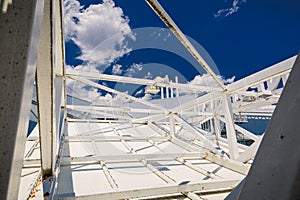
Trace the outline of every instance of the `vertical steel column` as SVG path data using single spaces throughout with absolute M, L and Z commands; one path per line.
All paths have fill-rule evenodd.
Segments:
M 232 104 L 229 95 L 224 95 L 224 112 L 226 124 L 226 132 L 228 144 L 229 152 L 231 159 L 235 159 L 239 156 L 238 151 L 238 149 L 236 135 L 233 118 L 232 108 Z
M 175 121 L 173 115 L 170 115 L 169 119 L 170 121 L 170 133 L 172 137 L 175 137 L 175 131 L 176 133 L 175 126 Z
M 214 125 L 214 129 L 216 136 L 217 139 L 221 137 L 221 127 L 220 120 L 216 117 L 213 118 Z
M 43 177 L 50 176 L 53 174 L 55 153 L 53 150 L 53 144 L 56 142 L 52 140 L 56 134 L 56 130 L 54 111 L 54 103 L 53 99 L 54 93 L 54 70 L 53 61 L 54 63 L 53 54 L 53 40 L 52 11 L 53 13 L 52 4 L 52 0 L 45 0 L 44 12 L 42 25 L 41 38 L 39 49 L 39 53 L 38 60 L 36 80 L 37 84 L 38 115 L 39 119 L 38 119 L 40 139 L 41 159 L 42 173 Z
M 295 62 L 292 70 L 273 115 L 257 153 L 249 173 L 241 190 L 235 196 L 227 199 L 241 199 L 245 200 L 252 199 L 300 199 L 300 152 L 299 143 L 300 139 L 299 128 L 300 98 L 300 78 L 300 53 Z
M 179 97 L 179 90 L 180 89 L 176 88 L 176 97 Z M 178 83 L 178 76 L 175 76 L 175 82 Z
M 63 11 L 62 9 L 63 5 L 62 0 L 53 1 L 53 40 L 53 66 L 55 71 L 54 80 L 54 101 L 55 105 L 54 109 L 55 113 L 55 124 L 56 134 L 53 139 L 54 141 L 54 153 L 57 154 L 59 149 L 58 147 L 60 143 L 59 139 L 61 134 L 60 131 L 63 131 L 60 128 L 64 122 L 66 114 L 62 108 L 65 108 L 65 83 L 64 54 L 64 41 L 63 20 L 62 22 L 63 16 Z
M 44 0 L 15 0 L 4 9 L 5 13 L 0 12 L 0 93 L 0 174 L 0 189 L 1 199 L 18 199 L 18 194 L 27 132 L 30 113 L 32 95 L 35 70 L 36 70 L 37 55 L 41 24 Z
M 170 98 L 169 95 L 169 87 L 166 87 L 166 98 Z
M 164 99 L 164 88 L 162 87 L 160 88 L 161 92 L 161 99 Z

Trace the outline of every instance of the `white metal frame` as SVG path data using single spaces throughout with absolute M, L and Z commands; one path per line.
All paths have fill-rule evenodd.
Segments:
M 235 187 L 241 179 L 228 179 L 215 172 L 206 170 L 191 162 L 195 159 L 227 169 L 244 177 L 248 172 L 250 167 L 249 162 L 254 157 L 262 139 L 234 122 L 234 115 L 271 116 L 282 90 L 281 81 L 284 86 L 296 56 L 290 58 L 261 71 L 227 85 L 222 82 L 156 0 L 145 0 L 149 4 L 193 56 L 216 82 L 218 87 L 193 86 L 186 84 L 174 82 L 158 82 L 154 80 L 99 74 L 93 74 L 85 72 L 66 74 L 64 63 L 64 45 L 62 21 L 62 1 L 53 1 L 47 0 L 45 3 L 41 38 L 36 76 L 39 135 L 29 137 L 26 144 L 28 148 L 24 157 L 23 170 L 34 170 L 23 175 L 36 174 L 37 170 L 41 169 L 41 177 L 38 173 L 30 187 L 31 196 L 37 190 L 39 179 L 42 183 L 42 197 L 61 199 L 63 197 L 57 193 L 61 169 L 67 167 L 71 168 L 76 165 L 99 165 L 112 190 L 104 193 L 79 196 L 66 195 L 65 199 L 126 198 L 150 197 L 159 195 L 180 193 L 191 199 L 200 199 L 197 192 L 203 190 L 217 191 L 221 189 Z M 169 89 L 176 91 L 175 98 L 172 91 L 169 99 L 180 98 L 178 90 L 188 90 L 196 92 L 200 95 L 192 101 L 184 103 L 171 109 L 167 109 L 163 105 L 133 96 L 97 83 L 98 80 L 159 87 L 161 94 L 161 103 L 164 99 L 164 90 L 168 95 Z M 142 104 L 139 108 L 131 107 L 125 108 L 120 105 L 112 108 L 109 104 L 97 105 L 67 105 L 66 79 L 70 79 L 114 94 L 127 100 L 129 105 L 136 103 Z M 131 189 L 126 190 L 120 189 L 118 181 L 109 168 L 109 163 L 123 163 L 125 162 L 139 162 L 156 176 L 166 182 L 167 186 L 150 187 L 139 190 Z M 208 178 L 210 180 L 200 180 L 196 183 L 181 185 L 174 178 L 159 170 L 150 162 L 171 160 Z M 74 156 L 68 148 L 79 143 L 88 143 L 93 145 L 96 150 L 99 143 L 115 143 L 120 143 L 126 150 L 124 154 L 112 155 L 104 155 L 98 152 L 90 156 Z M 77 135 L 68 135 L 71 124 L 91 126 L 95 124 L 108 125 L 99 129 L 90 129 Z M 158 153 L 141 153 L 130 144 L 144 142 L 157 149 Z M 238 143 L 237 131 L 255 142 L 249 147 Z M 160 145 L 166 143 L 174 145 L 182 150 L 182 152 L 167 153 Z M 146 136 L 139 130 L 139 126 L 144 126 L 158 135 L 152 136 Z M 92 118 L 84 118 L 84 114 L 77 117 L 75 112 L 91 114 Z M 223 124 L 226 126 L 226 139 L 221 134 Z M 126 135 L 121 133 L 124 127 L 129 129 L 130 134 Z M 66 114 L 75 113 L 72 118 Z M 113 135 L 100 135 L 108 132 Z M 139 117 L 135 114 L 144 114 Z

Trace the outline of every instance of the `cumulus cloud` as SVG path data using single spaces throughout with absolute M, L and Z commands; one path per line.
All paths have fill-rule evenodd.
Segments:
M 65 38 L 66 42 L 72 41 L 80 48 L 81 54 L 78 58 L 84 61 L 82 65 L 72 66 L 67 66 L 66 69 L 67 73 L 79 73 L 82 71 L 93 73 L 102 73 L 103 70 L 117 59 L 130 51 L 130 48 L 127 47 L 127 42 L 128 38 L 134 39 L 134 35 L 129 25 L 129 18 L 124 15 L 123 11 L 120 7 L 116 7 L 113 0 L 103 0 L 103 2 L 98 4 L 91 4 L 85 9 L 78 0 L 64 0 L 64 22 Z M 68 91 L 79 98 L 93 102 L 110 100 L 112 97 L 107 96 L 103 97 L 96 88 L 89 87 L 84 84 L 69 79 L 67 82 Z M 118 75 L 122 73 L 121 65 L 114 65 L 112 69 L 112 73 Z M 102 70 L 99 66 L 103 66 Z
M 78 74 L 83 71 L 83 72 L 96 73 L 102 72 L 97 69 L 96 69 L 95 65 L 90 63 L 85 63 L 87 64 L 74 66 L 68 65 L 66 67 L 66 71 L 67 73 Z
M 235 13 L 239 10 L 241 5 L 244 3 L 246 3 L 246 0 L 233 0 L 232 5 L 230 8 L 226 8 L 218 10 L 216 14 L 213 16 L 218 17 L 222 16 L 225 17 L 231 15 Z
M 121 75 L 123 71 L 121 68 L 122 66 L 118 64 L 117 64 L 113 66 L 112 70 L 112 74 L 117 75 Z
M 142 70 L 143 69 L 142 64 L 133 63 L 127 70 L 126 73 L 127 71 L 126 75 L 130 77 L 131 77 L 136 73 Z
M 192 85 L 207 86 L 219 87 L 219 86 L 213 78 L 208 74 L 202 74 L 204 75 L 199 75 L 195 76 L 193 80 L 190 82 L 188 83 Z M 233 82 L 235 78 L 235 76 L 231 77 L 232 78 L 224 79 L 222 76 L 218 75 L 217 74 L 218 79 L 222 81 L 225 84 L 229 84 Z
M 97 4 L 93 4 L 86 8 L 83 8 L 77 0 L 64 0 L 65 12 L 65 37 L 67 42 L 71 40 L 80 48 L 82 53 L 78 58 L 84 61 L 91 62 L 100 65 L 107 65 L 130 51 L 131 50 L 127 47 L 126 38 L 134 38 L 134 36 L 129 25 L 129 18 L 125 16 L 122 9 L 115 6 L 115 3 L 111 0 L 103 0 L 103 3 Z

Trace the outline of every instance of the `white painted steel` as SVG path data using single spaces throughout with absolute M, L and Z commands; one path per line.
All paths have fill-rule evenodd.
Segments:
M 167 194 L 175 194 L 179 192 L 183 192 L 196 191 L 200 188 L 205 191 L 206 189 L 207 191 L 216 190 L 222 188 L 232 188 L 236 186 L 239 182 L 241 180 L 221 180 L 217 181 L 211 180 L 213 181 L 204 181 L 200 183 L 193 183 L 184 185 L 170 184 L 166 185 L 168 186 L 159 187 L 155 187 L 136 190 L 120 190 L 116 192 L 101 193 L 82 196 L 72 197 L 73 196 L 62 198 L 57 198 L 58 200 L 61 199 L 80 199 L 84 200 L 95 199 L 118 199 L 131 198 L 148 197 Z
M 56 134 L 55 122 L 54 101 L 54 77 L 53 54 L 52 44 L 53 36 L 53 28 L 51 23 L 52 19 L 52 1 L 48 0 L 45 2 L 44 11 L 41 34 L 41 41 L 39 45 L 39 51 L 37 69 L 36 75 L 37 91 L 38 117 L 39 115 L 38 125 L 39 123 L 40 143 L 41 153 L 42 171 L 43 175 L 53 175 L 54 166 L 55 150 L 53 145 L 57 142 L 53 140 Z
M 214 72 L 156 0 L 146 0 L 178 38 L 191 54 L 215 80 L 219 87 L 208 87 L 179 83 L 177 78 L 173 81 L 161 82 L 154 80 L 84 72 L 65 74 L 61 1 L 53 1 L 53 6 L 47 1 L 44 17 L 42 39 L 40 44 L 39 63 L 37 74 L 37 94 L 38 98 L 40 137 L 33 135 L 28 137 L 22 178 L 36 173 L 38 168 L 42 168 L 42 175 L 52 175 L 52 183 L 49 192 L 50 198 L 63 199 L 116 199 L 161 197 L 167 194 L 176 195 L 180 194 L 192 199 L 202 199 L 202 194 L 197 192 L 208 191 L 219 194 L 225 190 L 231 190 L 248 172 L 250 167 L 249 162 L 255 155 L 262 138 L 234 123 L 234 115 L 247 118 L 249 114 L 258 118 L 262 116 L 271 116 L 282 90 L 280 83 L 285 84 L 295 57 L 290 58 L 254 74 L 225 86 Z M 113 107 L 109 104 L 102 103 L 95 105 L 91 102 L 78 99 L 82 104 L 76 105 L 67 105 L 65 79 L 68 78 L 114 94 L 129 101 L 125 108 L 119 105 Z M 160 99 L 148 100 L 135 97 L 92 81 L 100 80 L 150 86 L 160 89 Z M 236 131 L 255 141 L 250 147 L 237 143 Z M 179 90 L 193 91 L 196 95 L 179 96 Z M 30 191 L 37 186 L 37 178 L 30 184 Z M 82 113 L 89 113 L 90 119 L 83 115 L 76 116 L 75 112 Z M 144 174 L 130 174 L 129 169 Z M 225 129 L 227 140 L 220 134 Z M 38 142 L 42 143 L 38 149 Z M 45 192 L 48 190 L 37 190 Z
M 262 135 L 261 137 L 260 137 L 247 149 L 241 154 L 239 156 L 237 159 L 237 161 L 239 161 L 245 163 L 247 162 L 255 156 L 258 149 L 260 145 L 261 141 L 263 137 Z
M 189 85 L 176 82 L 171 82 L 171 81 L 167 83 L 165 82 L 159 82 L 154 79 L 155 80 L 137 78 L 121 76 L 104 74 L 95 74 L 87 72 L 82 72 L 78 73 L 69 73 L 65 75 L 68 77 L 81 77 L 86 79 L 95 80 L 103 80 L 107 81 L 125 83 L 141 85 L 157 86 L 161 88 L 165 88 L 168 87 L 185 90 L 190 91 L 199 91 L 197 92 L 206 91 L 222 91 L 218 88 L 217 88 L 210 86 Z
M 233 159 L 235 159 L 238 157 L 238 153 L 237 142 L 236 134 L 234 126 L 232 108 L 231 101 L 229 96 L 225 95 L 224 96 L 224 112 L 226 124 L 226 133 L 228 141 L 228 145 L 230 157 Z
M 248 89 L 248 88 L 256 85 L 263 82 L 289 73 L 290 72 L 294 62 L 295 62 L 296 56 L 287 59 L 263 70 L 244 78 L 240 80 L 234 82 L 227 86 L 228 90 L 228 93 L 234 93 L 239 91 Z
M 205 159 L 206 159 L 210 161 L 225 167 L 233 171 L 246 175 L 248 172 L 250 168 L 250 166 L 238 161 L 237 161 L 223 157 L 219 156 L 220 155 L 215 155 L 211 153 L 207 153 Z
M 224 91 L 226 89 L 222 81 L 217 76 L 215 73 L 207 63 L 190 42 L 171 18 L 157 1 L 158 0 L 146 0 L 146 1 L 157 14 L 162 20 L 169 28 L 179 40 L 186 48 L 189 52 L 196 60 L 203 67 L 207 73 L 211 75 L 212 77 Z
M 71 79 L 73 79 L 88 85 L 113 93 L 137 102 L 144 104 L 153 108 L 160 109 L 164 110 L 164 108 L 160 106 L 153 104 L 142 99 L 131 96 L 125 93 L 121 92 L 118 91 L 102 85 L 96 83 L 89 80 L 77 77 L 76 78 L 72 77 Z

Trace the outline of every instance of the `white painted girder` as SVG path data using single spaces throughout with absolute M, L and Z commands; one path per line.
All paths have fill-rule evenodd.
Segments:
M 99 131 L 95 130 L 90 131 L 80 136 L 72 136 L 66 139 L 67 143 L 81 140 L 88 141 L 120 141 L 127 145 L 126 140 L 133 141 L 140 141 L 145 140 L 152 144 L 158 141 L 168 141 L 181 147 L 188 152 L 184 153 L 139 154 L 132 150 L 131 146 L 127 146 L 132 154 L 118 155 L 98 155 L 94 157 L 62 157 L 62 165 L 75 164 L 83 164 L 100 161 L 103 170 L 114 189 L 118 187 L 110 173 L 104 161 L 119 162 L 139 160 L 154 173 L 166 180 L 171 185 L 161 188 L 156 188 L 144 189 L 140 191 L 130 190 L 79 197 L 74 198 L 102 198 L 124 197 L 124 195 L 129 198 L 140 197 L 146 195 L 164 194 L 168 192 L 174 193 L 181 192 L 187 195 L 188 197 L 197 199 L 198 196 L 190 192 L 201 188 L 234 187 L 238 180 L 220 180 L 213 182 L 202 182 L 194 185 L 188 184 L 183 186 L 179 185 L 172 185 L 172 180 L 165 177 L 163 173 L 157 170 L 146 161 L 149 160 L 157 160 L 174 159 L 194 170 L 211 178 L 218 179 L 218 176 L 211 174 L 192 164 L 185 161 L 184 158 L 193 158 L 202 159 L 204 150 L 188 144 L 180 139 L 176 138 L 175 124 L 180 124 L 187 130 L 197 134 L 197 138 L 204 143 L 209 143 L 212 147 L 212 151 L 219 147 L 206 137 L 210 133 L 196 128 L 186 120 L 182 119 L 187 116 L 191 117 L 192 112 L 191 109 L 204 105 L 210 104 L 214 101 L 220 100 L 225 95 L 227 95 L 227 100 L 223 101 L 222 107 L 225 106 L 224 112 L 214 113 L 220 115 L 225 113 L 225 119 L 227 130 L 229 134 L 228 140 L 222 140 L 229 148 L 230 154 L 239 161 L 236 161 L 210 153 L 205 154 L 206 159 L 234 171 L 244 174 L 248 172 L 249 166 L 242 163 L 253 157 L 259 145 L 260 138 L 258 139 L 250 132 L 238 126 L 233 124 L 232 111 L 247 111 L 252 112 L 253 108 L 262 107 L 276 101 L 275 96 L 266 101 L 257 101 L 252 103 L 242 104 L 239 109 L 230 107 L 229 95 L 237 94 L 251 87 L 255 87 L 262 91 L 276 89 L 281 78 L 285 82 L 290 70 L 289 64 L 293 62 L 294 57 L 289 59 L 260 72 L 228 85 L 225 87 L 207 65 L 204 62 L 204 67 L 216 80 L 222 89 L 210 88 L 199 86 L 191 86 L 187 84 L 171 83 L 158 83 L 153 80 L 138 79 L 111 75 L 73 74 L 68 74 L 68 77 L 81 82 L 119 95 L 130 100 L 138 102 L 158 110 L 151 110 L 151 116 L 138 119 L 132 119 L 132 124 L 137 123 L 146 123 L 163 136 L 168 136 L 167 132 L 150 122 L 159 122 L 169 127 L 171 137 L 151 137 L 135 138 L 119 135 L 115 137 L 108 137 L 102 138 L 96 135 Z M 54 36 L 62 38 L 54 39 L 54 51 L 47 54 L 48 64 L 53 57 L 54 67 L 51 71 L 47 71 L 48 74 L 46 82 L 38 81 L 40 100 L 39 104 L 42 105 L 46 115 L 40 113 L 44 118 L 40 118 L 42 128 L 41 143 L 46 144 L 51 144 L 54 146 L 41 146 L 42 162 L 53 160 L 55 155 L 57 155 L 56 148 L 54 143 L 60 141 L 56 136 L 58 128 L 58 119 L 60 112 L 61 105 L 65 104 L 63 97 L 65 88 L 64 84 L 63 49 L 63 38 L 60 19 L 62 14 L 61 9 L 56 5 L 55 9 L 61 10 L 56 16 Z M 207 91 L 211 92 L 196 99 L 196 100 L 168 110 L 156 104 L 139 99 L 118 91 L 95 83 L 86 79 L 104 80 L 145 85 L 155 85 L 160 87 L 173 88 L 197 91 Z M 193 56 L 203 65 L 201 58 L 172 20 L 163 17 L 167 25 L 171 25 L 175 34 L 188 49 Z M 248 148 L 235 143 L 235 129 L 257 141 Z M 210 116 L 204 120 L 211 120 L 212 114 L 216 108 L 212 105 L 207 112 L 202 109 L 194 114 Z M 147 109 L 135 108 L 130 108 L 130 110 L 123 109 L 124 113 L 128 112 L 147 113 Z M 101 107 L 98 111 L 122 111 L 123 108 L 109 108 Z M 38 164 L 40 160 L 29 159 L 30 155 L 24 162 L 25 165 L 32 164 Z M 53 158 L 45 159 L 45 155 L 49 155 L 50 150 Z M 244 152 L 237 157 L 237 152 L 244 148 Z M 86 107 L 77 107 L 81 111 L 90 109 Z M 50 105 L 46 105 L 45 97 L 48 101 L 51 97 Z M 219 135 L 219 131 L 216 126 L 213 130 Z M 151 2 L 153 7 L 155 0 L 147 0 L 148 3 Z M 89 120 L 81 119 L 81 122 L 89 123 Z M 49 164 L 45 163 L 41 165 L 43 169 Z M 111 126 L 116 130 L 119 124 Z M 267 80 L 267 88 L 262 84 Z M 49 31 L 46 42 L 49 44 Z M 46 133 L 54 134 L 51 138 Z M 46 74 L 46 70 L 42 69 L 42 73 Z M 51 53 L 55 54 L 51 59 Z M 53 80 L 54 76 L 56 79 L 54 84 Z M 108 123 L 117 123 L 122 121 L 112 122 Z M 95 124 L 100 121 L 94 120 Z M 182 118 L 178 117 L 179 112 Z M 175 118 L 178 122 L 173 122 Z M 50 48 L 46 44 L 45 47 Z M 42 124 L 46 122 L 46 126 Z
M 149 160 L 153 159 L 158 160 L 173 160 L 180 157 L 185 158 L 203 158 L 204 155 L 205 157 L 205 153 L 199 152 L 185 152 L 181 153 L 165 153 L 145 154 L 134 154 L 114 155 L 98 155 L 90 157 L 63 157 L 62 160 L 62 165 L 64 165 L 70 162 L 71 160 L 71 163 L 75 163 L 79 162 L 81 163 L 85 162 L 98 161 L 122 161 L 122 162 L 138 160 L 145 159 Z
M 154 187 L 136 190 L 137 189 L 127 190 L 121 190 L 114 192 L 110 192 L 104 193 L 94 194 L 79 196 L 73 196 L 61 198 L 55 198 L 58 200 L 62 200 L 62 199 L 66 200 L 71 199 L 85 200 L 104 199 L 126 199 L 144 197 L 158 196 L 160 195 L 181 193 L 195 191 L 210 191 L 217 190 L 221 188 L 231 189 L 235 187 L 241 180 L 234 180 L 223 179 L 221 180 L 210 180 L 202 181 L 198 183 L 190 183 L 183 185 L 173 184 L 169 184 L 165 186 Z
M 254 86 L 265 81 L 287 74 L 290 72 L 294 62 L 295 62 L 296 56 L 287 59 L 283 61 L 269 67 L 251 75 L 227 85 L 227 93 L 231 94 L 235 93 L 239 91 L 246 90 L 250 87 Z
M 228 95 L 224 95 L 223 102 L 224 100 L 224 114 L 226 125 L 226 132 L 228 143 L 229 154 L 232 159 L 236 159 L 238 156 L 238 151 L 236 134 L 234 126 L 233 116 L 232 109 L 231 101 L 229 96 Z
M 52 0 L 45 0 L 44 11 L 41 34 L 41 40 L 40 42 L 37 69 L 36 75 L 37 91 L 38 117 L 39 117 L 38 122 L 39 127 L 40 141 L 42 173 L 44 177 L 44 175 L 50 176 L 53 174 L 55 153 L 53 146 L 55 142 L 53 140 L 56 133 L 54 105 L 54 68 L 53 63 L 52 34 L 53 28 L 51 24 L 52 18 Z
M 177 158 L 176 160 L 181 163 L 194 170 L 195 171 L 196 171 L 212 179 L 213 179 L 222 178 L 210 172 L 199 167 L 194 165 L 188 161 L 183 159 L 184 158 Z
M 123 92 L 120 92 L 114 89 L 112 89 L 108 87 L 101 85 L 92 81 L 78 77 L 68 77 L 72 79 L 80 82 L 94 87 L 97 88 L 119 95 L 127 99 L 132 100 L 150 107 L 161 110 L 165 110 L 164 108 L 159 105 L 153 104 L 147 101 L 140 98 L 137 98 L 127 94 Z
M 158 82 L 154 80 L 145 79 L 129 77 L 113 75 L 103 74 L 99 74 L 95 75 L 94 73 L 85 72 L 81 72 L 77 74 L 73 73 L 69 73 L 65 75 L 68 77 L 80 77 L 93 80 L 103 80 L 107 81 L 125 83 L 143 85 L 150 85 L 150 86 L 154 85 L 159 87 L 162 88 L 168 87 L 173 88 L 190 91 L 196 91 L 200 92 L 205 91 L 211 92 L 209 91 L 221 91 L 219 88 L 203 86 L 195 85 L 189 85 L 180 83 L 172 82 L 164 83 L 166 82 Z
M 167 141 L 171 138 L 167 137 L 159 137 L 155 136 L 151 137 L 145 137 L 127 136 L 110 136 L 92 135 L 85 135 L 83 136 L 78 135 L 74 136 L 67 136 L 66 139 L 67 141 L 72 142 L 89 142 L 93 140 L 93 141 L 98 142 L 109 142 L 125 140 L 137 142 L 139 142 L 151 140 L 157 142 L 162 142 Z
M 163 113 L 163 111 L 159 110 L 147 109 L 143 108 L 139 108 L 121 107 L 103 106 L 93 106 L 95 105 L 90 106 L 74 105 L 67 105 L 67 109 L 77 110 L 80 111 L 87 112 L 91 110 L 98 111 L 107 111 L 112 112 L 129 113 L 151 113 L 156 114 Z
M 194 134 L 196 134 L 199 139 L 200 140 L 202 141 L 205 147 L 210 149 L 212 152 L 219 153 L 216 149 L 220 148 L 213 142 L 206 137 L 195 128 L 183 119 L 177 115 L 174 115 L 174 119 L 181 123 L 185 129 L 193 133 Z
M 220 87 L 222 90 L 226 90 L 226 89 L 222 81 L 215 73 L 207 63 L 205 60 L 199 53 L 196 49 L 190 42 L 188 39 L 182 32 L 172 19 L 158 2 L 157 0 L 145 0 L 161 19 L 169 28 L 179 40 L 186 48 L 189 52 L 195 59 L 203 68 L 216 82 Z
M 212 162 L 229 169 L 233 171 L 237 172 L 244 175 L 248 175 L 247 174 L 250 168 L 250 165 L 247 165 L 241 162 L 230 159 L 217 155 L 207 152 L 205 157 L 204 158 Z

